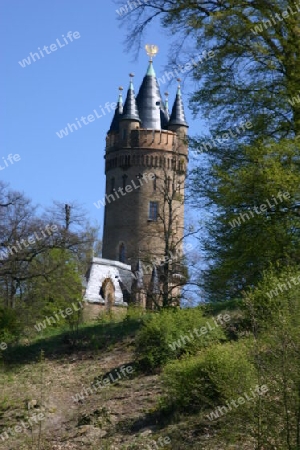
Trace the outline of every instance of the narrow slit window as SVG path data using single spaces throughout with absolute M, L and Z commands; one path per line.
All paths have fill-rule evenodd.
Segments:
M 158 215 L 158 202 L 149 201 L 149 220 L 153 221 L 157 221 Z

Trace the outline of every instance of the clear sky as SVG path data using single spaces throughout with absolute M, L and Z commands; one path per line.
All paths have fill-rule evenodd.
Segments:
M 112 0 L 63 0 L 2 0 L 0 20 L 2 77 L 0 88 L 1 103 L 0 120 L 1 127 L 0 178 L 8 182 L 13 189 L 21 190 L 37 204 L 48 206 L 53 199 L 63 202 L 78 201 L 87 209 L 90 219 L 98 221 L 102 225 L 103 211 L 96 208 L 93 203 L 104 197 L 104 158 L 105 139 L 113 114 L 104 109 L 105 115 L 100 111 L 106 103 L 116 102 L 120 84 L 124 87 L 124 99 L 129 82 L 129 72 L 135 73 L 134 84 L 137 93 L 148 66 L 148 58 L 145 52 L 141 52 L 137 61 L 133 61 L 134 53 L 126 53 L 124 49 L 125 28 L 121 28 L 116 10 L 118 6 Z M 163 75 L 169 49 L 169 38 L 158 25 L 148 32 L 147 43 L 158 45 L 160 51 L 153 63 L 157 76 Z M 60 139 L 56 133 L 81 117 L 93 114 L 95 109 L 100 117 L 93 120 Z M 191 134 L 199 132 L 200 120 L 193 120 L 187 106 L 188 92 L 185 85 L 183 91 L 185 110 Z M 174 99 L 177 84 L 175 80 L 168 88 L 171 108 Z M 21 156 L 12 160 L 12 164 L 7 158 L 9 154 Z M 167 86 L 161 86 L 162 95 Z

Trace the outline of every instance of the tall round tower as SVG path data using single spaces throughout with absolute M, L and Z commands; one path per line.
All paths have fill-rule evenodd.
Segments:
M 151 289 L 158 269 L 164 262 L 178 259 L 182 252 L 182 243 L 184 232 L 184 186 L 188 154 L 186 134 L 188 126 L 186 122 L 180 88 L 178 88 L 171 115 L 168 110 L 168 102 L 163 102 L 151 57 L 149 65 L 137 96 L 135 96 L 133 84 L 133 75 L 130 73 L 130 81 L 124 106 L 120 95 L 113 119 L 106 140 L 105 163 L 106 185 L 103 243 L 103 258 L 130 264 L 133 270 L 143 264 L 143 282 L 138 281 L 139 288 Z M 155 277 L 151 271 L 151 267 L 155 269 Z

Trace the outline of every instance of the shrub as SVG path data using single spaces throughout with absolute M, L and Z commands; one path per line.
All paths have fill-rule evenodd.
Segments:
M 250 389 L 255 384 L 256 378 L 256 373 L 253 365 L 248 356 L 246 346 L 242 343 L 235 343 L 217 344 L 206 349 L 199 355 L 191 357 L 187 357 L 182 360 L 169 363 L 165 368 L 163 374 L 163 382 L 166 394 L 164 401 L 166 405 L 182 409 L 188 408 L 194 411 L 209 407 L 229 399 L 234 399 Z
M 143 325 L 136 338 L 136 357 L 140 368 L 145 371 L 151 371 L 164 365 L 169 361 L 173 359 L 177 359 L 186 354 L 195 354 L 200 350 L 212 344 L 221 340 L 225 340 L 225 336 L 221 327 L 211 319 L 205 318 L 199 308 L 193 309 L 177 310 L 164 310 L 146 317 L 143 321 Z M 207 332 L 203 333 L 206 326 Z M 194 331 L 197 330 L 198 334 Z
M 9 308 L 0 307 L 0 341 L 6 343 L 16 341 L 19 339 L 21 332 L 21 325 L 18 316 L 17 311 Z

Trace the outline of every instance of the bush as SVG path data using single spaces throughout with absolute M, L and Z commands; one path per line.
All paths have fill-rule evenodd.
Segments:
M 184 355 L 189 354 L 194 355 L 200 350 L 216 342 L 226 339 L 222 327 L 212 320 L 204 317 L 202 311 L 198 308 L 193 309 L 177 310 L 164 310 L 158 313 L 145 317 L 142 327 L 136 338 L 136 358 L 140 368 L 145 371 L 151 371 L 164 365 L 169 361 L 173 359 L 177 359 Z M 207 332 L 203 333 L 206 326 Z M 194 331 L 198 330 L 198 334 Z
M 216 405 L 227 400 L 234 399 L 250 389 L 255 384 L 256 378 L 256 374 L 254 366 L 248 357 L 248 352 L 244 344 L 242 343 L 233 343 L 219 344 L 209 347 L 199 355 L 174 362 L 169 363 L 165 368 L 163 374 L 163 383 L 166 391 L 165 404 L 182 410 L 186 408 L 195 411 Z
M 3 342 L 7 343 L 19 340 L 22 328 L 18 317 L 17 311 L 9 308 L 0 307 L 0 343 Z

